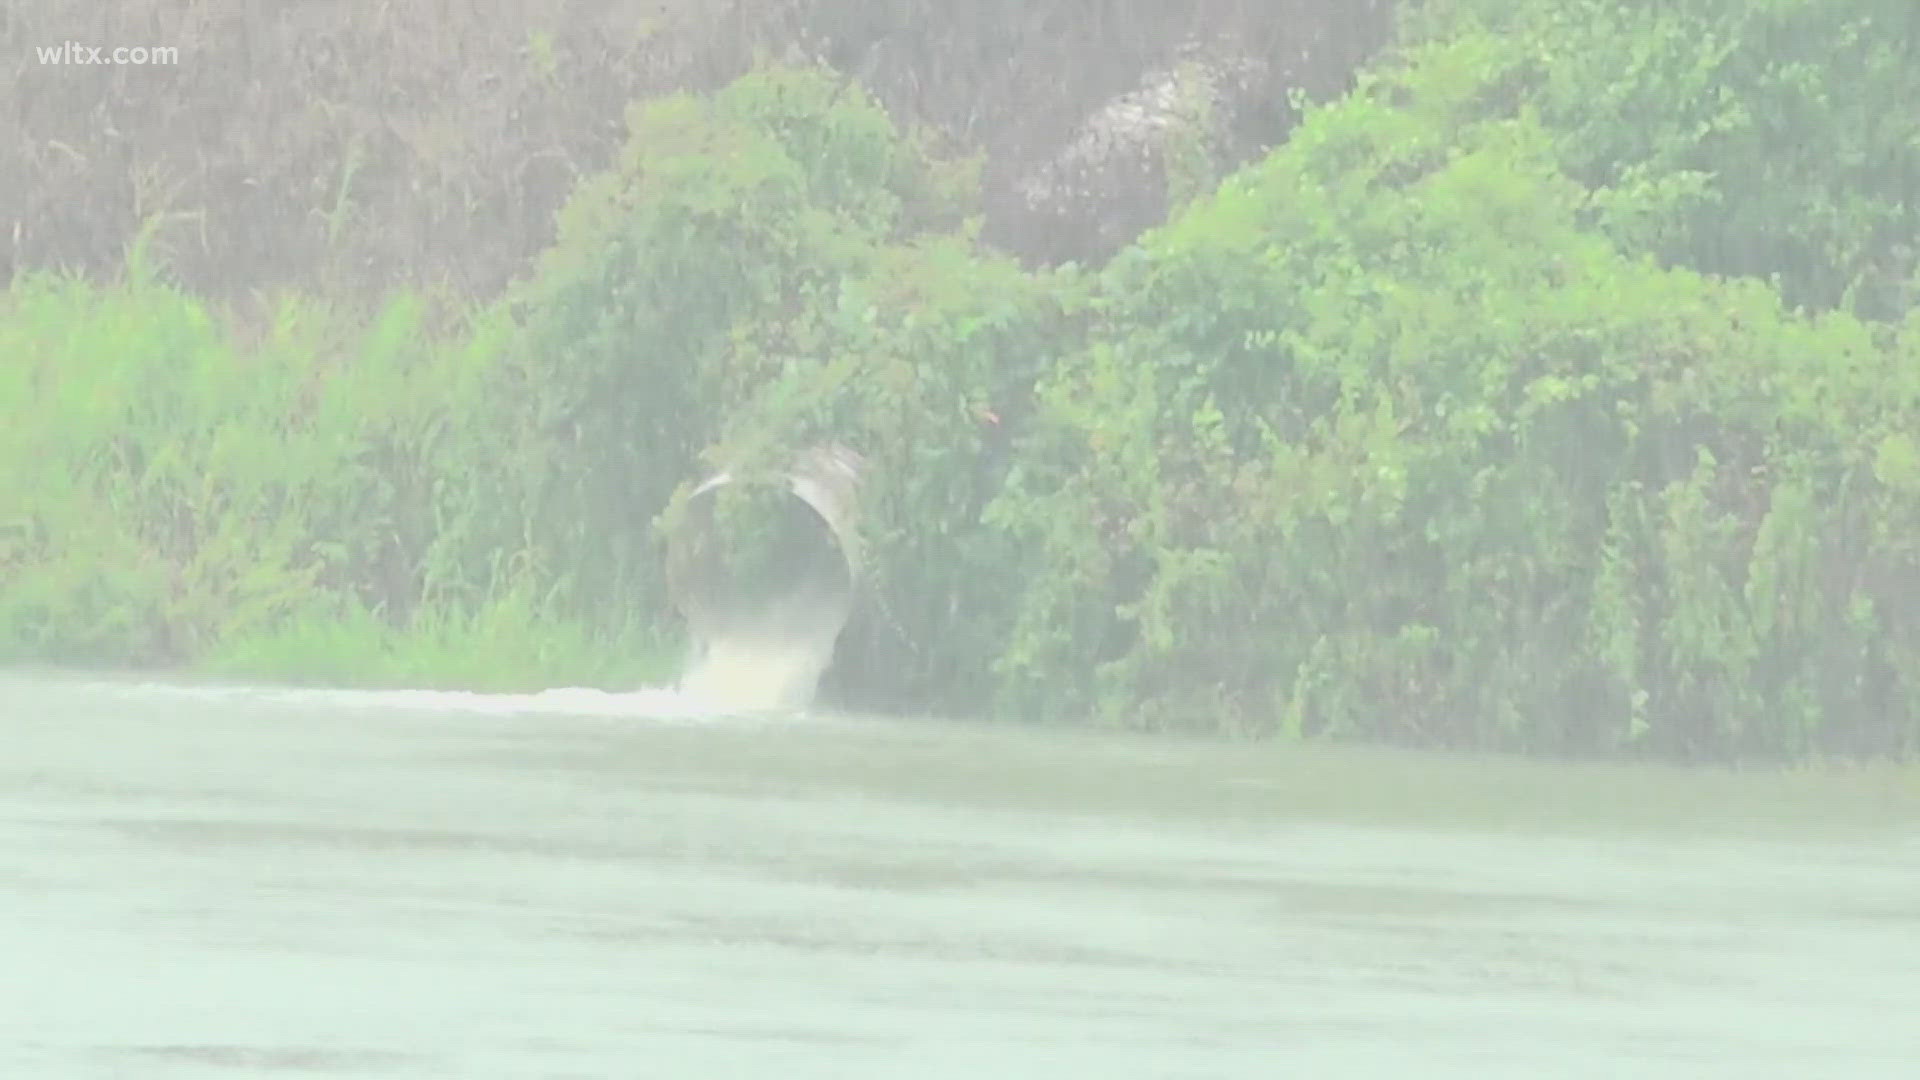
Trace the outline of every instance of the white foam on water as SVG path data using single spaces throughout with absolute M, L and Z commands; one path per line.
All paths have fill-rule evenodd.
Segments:
M 673 688 L 653 687 L 623 692 L 581 687 L 554 688 L 532 693 L 496 693 L 419 689 L 355 689 L 276 687 L 249 685 L 188 685 L 158 682 L 142 682 L 116 685 L 119 692 L 141 696 L 162 696 L 223 703 L 250 702 L 288 706 L 316 706 L 347 709 L 447 711 L 492 715 L 547 714 L 551 715 L 671 718 L 711 715 L 712 711 Z
M 696 708 L 725 712 L 757 712 L 805 709 L 813 700 L 821 676 L 830 661 L 834 644 L 831 634 L 804 636 L 742 633 L 729 634 L 708 642 L 704 650 L 689 666 L 679 686 L 679 695 Z
M 806 709 L 814 700 L 821 677 L 833 658 L 837 640 L 849 612 L 845 585 L 829 579 L 813 578 L 798 582 L 790 593 L 767 598 L 706 626 L 679 684 L 679 692 L 696 708 L 733 713 L 791 712 Z

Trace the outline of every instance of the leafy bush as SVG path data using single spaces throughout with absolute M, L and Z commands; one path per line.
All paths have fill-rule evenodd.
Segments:
M 862 271 L 879 245 L 947 211 L 949 179 L 862 92 L 823 72 L 779 69 L 744 78 L 708 100 L 681 95 L 635 106 L 627 149 L 615 168 L 584 183 L 563 213 L 559 241 L 515 299 L 526 311 L 522 348 L 535 381 L 527 390 L 554 465 L 542 512 L 542 547 L 568 568 L 566 592 L 576 613 L 597 619 L 613 596 L 626 612 L 658 610 L 665 604 L 650 524 L 675 487 L 700 465 L 700 452 L 721 434 L 723 418 L 791 363 L 777 335 L 794 314 L 832 304 L 842 279 Z
M 1671 262 L 1718 274 L 1778 278 L 1789 305 L 1850 308 L 1863 316 L 1898 320 L 1920 300 L 1920 200 L 1920 112 L 1903 105 L 1920 99 L 1920 8 L 1906 0 L 1685 0 L 1656 4 L 1623 4 L 1607 0 L 1426 0 L 1410 9 L 1405 29 L 1417 67 L 1447 66 L 1459 81 L 1451 107 L 1462 118 L 1532 116 L 1550 134 L 1555 160 L 1592 191 L 1589 211 L 1617 240 Z
M 1088 348 L 1044 383 L 1041 422 L 992 518 L 1038 549 L 1017 628 L 999 664 L 1008 706 L 1025 711 L 1102 713 L 1154 723 L 1370 736 L 1459 745 L 1709 753 L 1803 752 L 1816 743 L 1885 750 L 1915 743 L 1920 597 L 1900 585 L 1920 570 L 1909 536 L 1920 508 L 1903 478 L 1920 402 L 1915 339 L 1837 316 L 1801 322 L 1761 283 L 1723 283 L 1638 261 L 1586 226 L 1593 191 L 1562 172 L 1554 137 L 1529 120 L 1463 120 L 1451 71 L 1408 73 L 1311 115 L 1289 144 L 1115 262 L 1101 279 L 1100 323 Z M 1084 686 L 1060 677 L 1078 669 L 1098 673 Z
M 981 524 L 981 514 L 1015 463 L 1014 436 L 1026 423 L 1034 380 L 1076 341 L 1077 278 L 1069 272 L 1030 274 L 1009 260 L 979 253 L 964 236 L 935 236 L 877 250 L 865 272 L 845 278 L 829 303 L 803 311 L 781 327 L 779 337 L 799 355 L 730 415 L 717 454 L 722 461 L 778 464 L 793 448 L 835 442 L 853 446 L 867 459 L 860 518 L 868 566 L 866 621 L 849 630 L 834 681 L 856 702 L 877 707 L 976 710 L 991 696 L 990 670 L 1031 572 L 1007 537 Z
M 958 707 L 987 695 L 986 672 L 1019 591 L 1009 548 L 977 520 L 1009 462 L 1011 438 L 1034 376 L 1064 345 L 1071 274 L 1029 275 L 1010 260 L 980 254 L 959 211 L 977 197 L 967 163 L 942 161 L 914 134 L 900 131 L 864 94 L 819 71 L 773 69 L 742 80 L 711 99 L 674 98 L 636 108 L 630 150 L 617 170 L 588 182 L 567 209 L 560 242 L 520 298 L 528 306 L 527 338 L 551 395 L 544 424 L 558 450 L 548 547 L 574 569 L 573 595 L 588 618 L 618 609 L 666 612 L 650 524 L 663 505 L 710 470 L 725 467 L 750 480 L 778 470 L 809 445 L 846 443 L 868 459 L 861 523 L 869 568 L 867 621 L 850 630 L 836 681 L 862 703 Z

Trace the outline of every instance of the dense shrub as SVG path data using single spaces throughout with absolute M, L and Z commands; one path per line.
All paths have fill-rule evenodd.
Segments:
M 836 305 L 844 282 L 867 272 L 882 246 L 951 214 L 953 173 L 927 158 L 868 97 L 825 72 L 777 69 L 742 79 L 711 99 L 677 96 L 635 107 L 628 147 L 616 167 L 585 182 L 565 209 L 559 241 L 515 298 L 525 313 L 521 349 L 538 383 L 527 391 L 553 465 L 540 513 L 542 546 L 566 569 L 566 590 L 578 614 L 597 619 L 612 597 L 629 612 L 659 610 L 666 604 L 651 523 L 677 485 L 703 466 L 700 452 L 723 435 L 723 419 L 792 367 L 827 354 L 795 336 L 800 315 Z
M 568 207 L 559 242 L 517 300 L 525 306 L 525 351 L 540 368 L 542 419 L 557 462 L 544 512 L 544 545 L 567 570 L 578 612 L 591 619 L 621 610 L 666 611 L 653 520 L 673 494 L 720 467 L 750 478 L 779 470 L 793 453 L 820 442 L 846 443 L 869 460 L 862 518 L 872 571 L 865 622 L 851 630 L 838 678 L 861 701 L 953 705 L 985 696 L 984 673 L 1010 619 L 1012 553 L 977 520 L 1008 464 L 1011 439 L 1035 376 L 1062 347 L 1070 319 L 1071 274 L 1033 274 L 978 250 L 959 211 L 978 201 L 969 166 L 932 155 L 921 138 L 901 130 L 862 92 L 823 72 L 775 68 L 742 80 L 710 99 L 672 98 L 636 108 L 629 151 L 618 168 L 588 182 Z
M 1078 279 L 1068 272 L 1029 274 L 1008 260 L 978 253 L 964 237 L 938 236 L 879 250 L 865 273 L 845 279 L 829 304 L 806 311 L 782 328 L 783 340 L 802 354 L 729 415 L 720 460 L 777 463 L 791 448 L 826 442 L 850 444 L 869 462 L 861 497 L 869 607 L 848 635 L 835 680 L 851 701 L 876 707 L 975 710 L 991 696 L 990 664 L 1004 642 L 1030 571 L 1007 535 L 982 525 L 981 515 L 1014 463 L 1014 434 L 1028 422 L 1032 384 L 1077 340 Z
M 1760 283 L 1723 283 L 1639 261 L 1583 225 L 1593 192 L 1562 172 L 1553 138 L 1532 122 L 1463 119 L 1451 70 L 1398 77 L 1312 116 L 1287 146 L 1118 260 L 1102 278 L 1102 321 L 1087 350 L 1046 381 L 1042 423 L 993 517 L 1044 551 L 1001 670 L 1012 708 L 1371 736 L 1453 744 L 1703 753 L 1801 752 L 1818 742 L 1883 750 L 1915 742 L 1920 629 L 1910 431 L 1920 429 L 1919 341 L 1837 316 L 1800 322 Z M 1058 677 L 1076 669 L 1098 673 L 1084 686 Z
M 1863 316 L 1896 320 L 1920 301 L 1920 115 L 1906 104 L 1920 99 L 1920 6 L 1905 0 L 1684 0 L 1626 5 L 1608 0 L 1428 0 L 1411 8 L 1406 28 L 1418 65 L 1447 64 L 1461 80 L 1450 108 L 1460 117 L 1533 116 L 1549 135 L 1556 161 L 1593 192 L 1588 212 L 1613 236 L 1635 250 L 1717 274 L 1778 278 L 1788 303 L 1823 308 L 1847 306 Z

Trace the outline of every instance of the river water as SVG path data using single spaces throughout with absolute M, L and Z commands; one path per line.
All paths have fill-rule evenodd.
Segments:
M 959 723 L 797 716 L 746 719 L 702 713 L 672 694 L 563 692 L 522 697 L 253 689 L 14 674 L 0 685 L 0 1077 L 318 1077 L 915 1077 L 1909 1078 L 1920 1075 L 1920 776 L 1902 769 L 1755 775 L 1168 741 Z

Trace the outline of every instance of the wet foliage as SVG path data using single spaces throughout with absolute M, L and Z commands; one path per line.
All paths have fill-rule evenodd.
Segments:
M 660 550 L 696 483 L 722 468 L 767 485 L 806 447 L 844 443 L 869 462 L 859 501 L 863 601 L 830 680 L 838 699 L 856 706 L 1469 747 L 1718 759 L 1911 752 L 1920 726 L 1920 281 L 1913 264 L 1920 133 L 1908 111 L 1919 30 L 1906 5 L 1845 0 L 1766 4 L 1434 1 L 1408 13 L 1397 45 L 1331 101 L 1292 98 L 1285 141 L 1243 165 L 1223 158 L 1190 176 L 1163 223 L 1100 258 L 1049 266 L 992 243 L 980 161 L 839 70 L 770 64 L 713 92 L 650 97 L 631 108 L 622 149 L 570 189 L 553 243 L 511 289 L 458 303 L 402 296 L 371 321 L 288 300 L 264 332 L 139 270 L 125 286 L 25 275 L 0 312 L 0 461 L 32 463 L 0 479 L 0 636 L 17 655 L 186 663 L 347 610 L 389 628 L 501 609 L 620 649 L 675 632 Z

